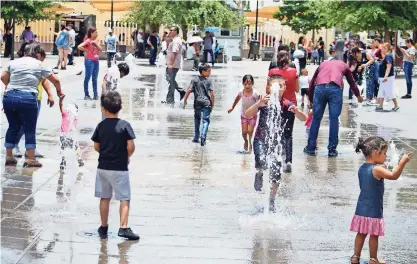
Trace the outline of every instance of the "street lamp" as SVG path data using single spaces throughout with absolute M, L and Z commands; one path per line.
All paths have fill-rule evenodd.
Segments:
M 114 26 L 113 17 L 113 6 L 114 0 L 111 0 L 111 23 L 110 27 L 113 31 L 113 24 Z

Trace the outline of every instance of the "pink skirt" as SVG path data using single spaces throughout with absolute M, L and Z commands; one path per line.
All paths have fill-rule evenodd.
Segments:
M 355 215 L 354 214 L 350 227 L 350 231 L 359 233 L 380 236 L 384 236 L 384 226 L 385 226 L 383 218 L 373 218 Z

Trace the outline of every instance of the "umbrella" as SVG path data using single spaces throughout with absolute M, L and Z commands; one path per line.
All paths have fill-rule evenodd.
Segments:
M 187 42 L 190 43 L 198 43 L 203 41 L 203 39 L 201 37 L 197 36 L 193 36 L 189 38 L 188 38 Z
M 206 28 L 205 28 L 204 32 L 208 32 L 212 33 L 215 32 L 219 32 L 219 28 L 217 27 L 208 27 Z

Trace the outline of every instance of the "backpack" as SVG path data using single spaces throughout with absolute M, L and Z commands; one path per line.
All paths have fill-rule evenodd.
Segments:
M 58 46 L 62 46 L 64 44 L 65 34 L 62 32 L 61 32 L 56 40 L 55 44 Z

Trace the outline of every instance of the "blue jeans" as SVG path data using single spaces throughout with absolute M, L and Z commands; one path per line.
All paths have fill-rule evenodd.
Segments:
M 208 127 L 210 123 L 210 121 L 211 107 L 204 107 L 200 109 L 195 109 L 194 119 L 195 127 L 195 131 L 194 140 L 198 140 L 200 137 L 202 138 L 206 138 L 208 131 Z M 201 124 L 201 136 L 200 134 L 200 122 Z
M 68 64 L 73 64 L 73 60 L 75 48 L 75 47 L 76 46 L 72 47 L 72 51 L 69 55 L 68 53 Z
M 407 94 L 411 95 L 412 89 L 412 72 L 414 64 L 410 62 L 406 61 L 404 63 L 403 71 L 404 70 L 406 82 L 407 88 Z
M 150 52 L 149 63 L 150 65 L 154 65 L 156 60 L 157 54 L 157 53 L 156 49 L 154 49 L 150 48 Z
M 25 132 L 25 128 L 26 127 L 22 126 L 17 137 L 17 141 L 16 146 L 17 148 L 19 144 L 21 139 L 23 136 Z M 37 117 L 38 119 L 39 115 L 41 107 L 41 102 L 40 100 L 36 101 L 38 102 L 38 113 Z
M 89 96 L 88 85 L 90 79 L 92 76 L 92 80 L 93 90 L 94 96 L 98 96 L 97 87 L 97 79 L 99 71 L 99 61 L 94 61 L 89 59 L 85 59 L 85 73 L 84 86 L 84 90 L 85 96 Z
M 38 107 L 37 94 L 29 92 L 25 92 L 17 90 L 9 90 L 4 94 L 3 103 L 4 111 L 8 121 L 9 127 L 6 133 L 5 144 L 6 149 L 11 149 L 17 146 L 19 133 L 23 126 L 24 129 L 25 139 L 25 148 L 29 150 L 32 149 L 36 149 L 36 129 L 38 113 Z
M 316 145 L 321 121 L 327 104 L 329 105 L 329 117 L 330 121 L 329 140 L 328 148 L 329 152 L 333 152 L 336 150 L 338 143 L 339 117 L 341 113 L 343 101 L 343 93 L 341 88 L 335 85 L 317 85 L 314 92 L 313 105 L 313 118 L 312 123 L 310 129 L 308 140 L 307 150 L 312 152 L 316 150 Z

